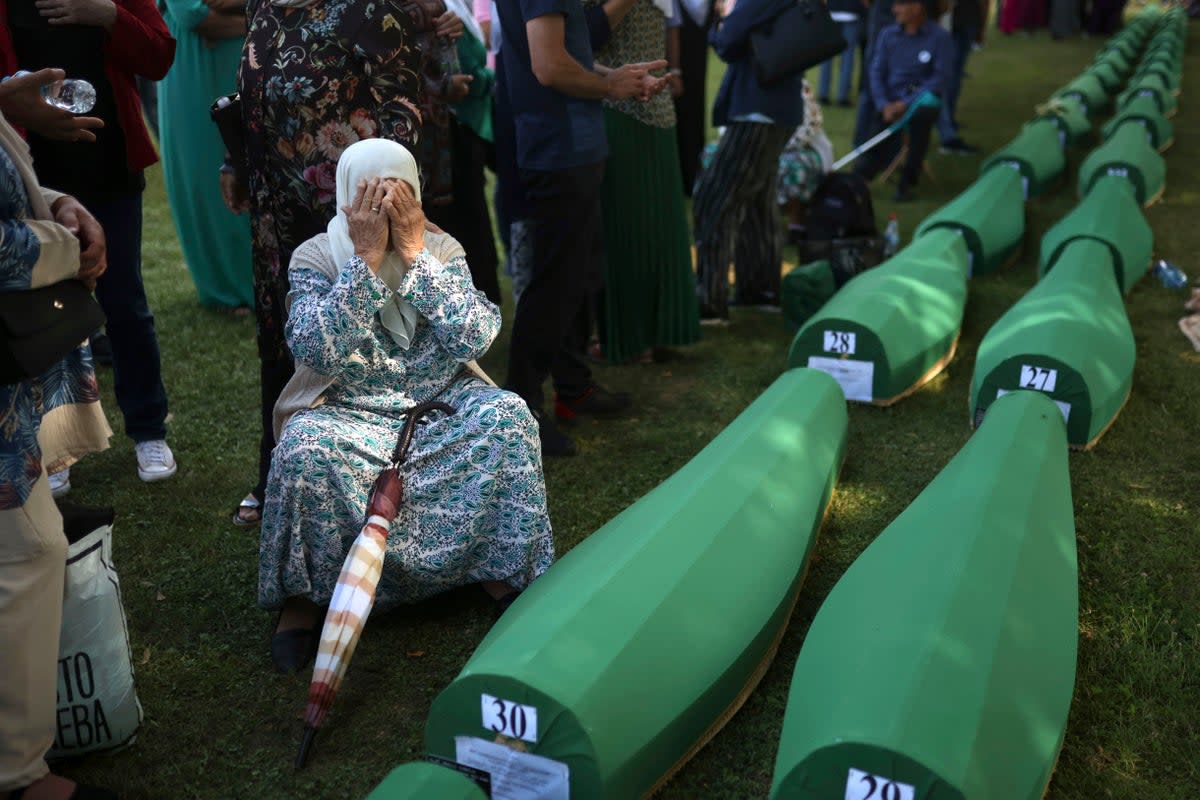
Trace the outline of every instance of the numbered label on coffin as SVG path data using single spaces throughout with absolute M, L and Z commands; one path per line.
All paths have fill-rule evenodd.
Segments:
M 537 710 L 534 706 L 523 705 L 486 694 L 481 694 L 482 726 L 486 729 L 510 738 L 536 743 L 538 732 L 538 721 Z
M 852 768 L 848 771 L 844 800 L 915 800 L 915 786 L 897 782 L 882 776 L 874 775 L 858 769 Z
M 1027 389 L 1032 389 L 1049 393 L 1054 392 L 1057 384 L 1058 370 L 1042 367 L 1022 364 L 1019 382 L 1020 388 Z
M 874 362 L 841 358 L 839 359 L 810 356 L 807 363 L 808 367 L 826 372 L 837 381 L 847 401 L 873 402 Z
M 1112 176 L 1125 177 L 1129 177 L 1129 169 L 1124 167 L 1109 166 L 1107 170 L 1106 174 Z
M 844 332 L 828 330 L 823 332 L 823 350 L 826 352 L 835 353 L 843 355 L 853 355 L 856 351 L 856 334 L 852 332 Z

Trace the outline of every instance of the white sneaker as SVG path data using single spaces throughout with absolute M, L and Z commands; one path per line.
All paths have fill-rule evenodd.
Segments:
M 55 473 L 48 475 L 49 487 L 53 498 L 59 498 L 67 494 L 71 490 L 70 477 L 70 469 L 68 468 Z
M 164 440 L 151 440 L 143 442 L 136 443 L 135 448 L 137 457 L 139 478 L 145 482 L 150 482 L 164 479 L 176 474 L 177 466 L 171 450 Z

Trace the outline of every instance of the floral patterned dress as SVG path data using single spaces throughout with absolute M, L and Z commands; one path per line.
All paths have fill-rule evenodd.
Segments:
M 267 360 L 289 360 L 284 334 L 287 270 L 294 247 L 323 231 L 334 213 L 336 163 L 344 149 L 361 138 L 384 137 L 413 148 L 420 132 L 426 58 L 417 46 L 417 37 L 428 16 L 418 5 L 394 0 L 323 0 L 303 8 L 278 7 L 264 0 L 251 3 L 251 18 L 238 79 L 247 133 L 255 293 L 260 355 Z
M 422 315 L 407 351 L 396 345 L 378 320 L 378 312 L 393 294 L 356 256 L 333 278 L 322 271 L 301 266 L 308 258 L 332 262 L 326 235 L 303 245 L 291 271 L 292 293 L 287 339 L 298 362 L 334 379 L 319 405 L 294 414 L 283 429 L 272 463 L 261 535 L 259 601 L 264 608 L 278 608 L 290 596 L 302 596 L 324 606 L 329 601 L 347 551 L 362 526 L 370 487 L 393 453 L 407 408 L 437 398 L 457 410 L 449 417 L 435 411 L 419 426 L 402 472 L 405 482 L 403 502 L 390 531 L 376 608 L 416 601 L 457 586 L 499 579 L 521 589 L 553 563 L 553 549 L 536 423 L 521 398 L 463 373 L 462 362 L 483 355 L 499 330 L 500 311 L 475 289 L 465 260 L 459 256 L 443 265 L 425 251 L 408 271 L 397 289 Z

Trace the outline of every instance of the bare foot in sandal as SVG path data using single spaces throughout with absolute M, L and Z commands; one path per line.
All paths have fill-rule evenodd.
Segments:
M 251 492 L 240 502 L 233 515 L 232 520 L 233 524 L 240 527 L 252 527 L 260 524 L 262 517 L 262 503 Z

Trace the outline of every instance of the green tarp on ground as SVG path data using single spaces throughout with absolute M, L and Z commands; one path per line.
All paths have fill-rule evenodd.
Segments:
M 789 354 L 789 366 L 810 366 L 830 372 L 838 380 L 848 400 L 886 405 L 894 403 L 936 375 L 952 357 L 962 321 L 967 292 L 968 250 L 962 234 L 944 227 L 925 233 L 883 264 L 851 279 L 794 337 Z
M 1076 146 L 1086 141 L 1091 136 L 1092 126 L 1077 96 L 1056 97 L 1039 109 L 1039 119 L 1052 119 L 1060 130 L 1060 142 L 1065 146 Z
M 433 702 L 426 730 L 427 750 L 452 759 L 467 745 L 481 747 L 498 739 L 557 763 L 568 769 L 571 800 L 638 798 L 650 791 L 737 709 L 768 663 L 788 620 L 843 457 L 847 432 L 847 407 L 835 381 L 814 369 L 788 370 L 688 464 L 565 555 L 527 589 L 485 637 L 460 674 Z
M 1041 390 L 1058 404 L 1067 422 L 1068 439 L 1071 446 L 1085 449 L 1093 446 L 1114 421 L 1130 392 L 1135 361 L 1135 343 L 1119 288 L 1114 277 L 1111 252 L 1105 244 L 1089 239 L 1078 239 L 1068 244 L 1047 275 L 993 325 L 979 345 L 972 382 L 970 408 L 976 425 L 1000 395 L 1021 389 Z
M 1147 131 L 1151 145 L 1160 152 L 1164 152 L 1174 142 L 1174 128 L 1171 122 L 1163 115 L 1155 98 L 1144 96 L 1138 96 L 1120 110 L 1105 126 L 1102 136 L 1107 140 L 1118 127 L 1128 121 L 1142 124 Z
M 1126 178 L 1106 175 L 1099 177 L 1088 193 L 1078 205 L 1042 237 L 1039 274 L 1043 276 L 1052 268 L 1070 242 L 1080 239 L 1092 239 L 1106 244 L 1111 252 L 1117 284 L 1127 294 L 1147 270 L 1152 256 L 1153 233 L 1138 204 L 1131 185 Z
M 1167 117 L 1171 117 L 1177 112 L 1178 100 L 1161 77 L 1157 75 L 1149 75 L 1131 84 L 1118 98 L 1118 108 L 1123 109 L 1130 103 L 1139 98 L 1148 97 L 1154 100 L 1162 114 Z
M 1054 93 L 1054 97 L 1077 97 L 1088 117 L 1096 117 L 1110 104 L 1110 95 L 1105 89 L 1098 77 L 1085 72 Z
M 1145 128 L 1135 121 L 1127 121 L 1112 131 L 1106 142 L 1091 152 L 1079 168 L 1078 190 L 1080 198 L 1085 196 L 1097 180 L 1104 175 L 1115 175 L 1127 178 L 1133 186 L 1139 204 L 1146 207 L 1160 199 L 1165 186 L 1166 169 L 1164 159 L 1149 142 Z
M 998 402 L 983 426 L 917 498 L 864 551 L 833 588 L 811 624 L 794 669 L 773 776 L 771 800 L 880 800 L 1042 800 L 1065 732 L 1076 671 L 1078 608 L 1078 572 L 1066 443 L 1061 417 L 1052 403 L 1032 392 L 1018 392 Z
M 784 275 L 781 282 L 781 309 L 784 316 L 792 325 L 798 328 L 814 314 L 836 293 L 837 289 L 832 268 L 828 260 L 822 259 L 817 261 L 797 266 Z
M 408 763 L 396 768 L 367 796 L 366 800 L 488 800 L 485 792 L 471 779 L 450 769 L 430 763 Z
M 1014 140 L 1002 147 L 985 160 L 981 168 L 982 175 L 999 163 L 1017 167 L 1025 181 L 1025 197 L 1035 197 L 1045 192 L 1062 177 L 1066 163 L 1062 140 L 1057 122 L 1047 119 L 1040 119 L 1025 125 Z
M 950 228 L 961 232 L 967 244 L 969 261 L 969 275 L 986 274 L 1000 268 L 1020 252 L 1025 233 L 1025 210 L 1021 173 L 1004 165 L 997 165 L 985 172 L 957 197 L 925 218 L 914 235 L 918 238 L 935 229 Z

